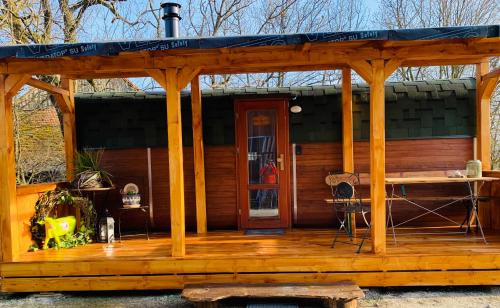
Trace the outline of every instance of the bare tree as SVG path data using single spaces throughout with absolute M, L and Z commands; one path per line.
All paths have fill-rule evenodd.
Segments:
M 495 24 L 500 21 L 499 2 L 496 0 L 478 0 L 474 1 L 456 0 L 381 0 L 379 6 L 379 11 L 375 18 L 375 23 L 386 29 L 395 29 L 456 26 Z M 471 75 L 473 71 L 471 66 L 456 65 L 452 66 L 443 66 L 436 68 L 419 67 L 417 68 L 402 68 L 397 71 L 396 79 L 401 80 L 419 80 L 433 78 L 444 79 L 455 78 L 459 78 L 466 74 Z
M 429 27 L 439 27 L 496 24 L 500 23 L 500 3 L 496 0 L 478 0 L 474 1 L 458 0 L 381 0 L 376 22 L 384 28 L 393 29 Z M 475 66 L 454 65 L 452 66 L 405 68 L 399 68 L 394 78 L 398 80 L 411 80 L 460 78 L 464 76 L 474 76 Z M 500 124 L 499 89 L 492 95 L 491 115 L 492 149 L 492 160 L 494 168 L 500 168 Z M 498 67 L 498 58 L 493 58 L 489 66 Z
M 260 1 L 238 0 L 226 0 L 202 1 L 188 0 L 186 20 L 183 24 L 187 35 L 196 36 L 241 35 L 268 34 L 283 34 L 303 32 L 342 31 L 357 30 L 363 28 L 366 24 L 367 11 L 362 0 L 319 0 L 315 1 L 299 0 L 268 0 Z M 209 76 L 204 80 L 205 85 L 214 88 L 236 86 L 285 86 L 307 84 L 327 84 L 338 83 L 339 75 L 333 71 L 323 71 L 321 72 L 287 73 L 276 72 L 265 74 L 253 74 Z

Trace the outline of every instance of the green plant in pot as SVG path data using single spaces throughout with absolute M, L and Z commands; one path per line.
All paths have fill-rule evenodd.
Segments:
M 97 150 L 91 150 L 85 149 L 82 151 L 76 153 L 75 160 L 75 179 L 72 183 L 72 187 L 80 189 L 109 187 L 113 186 L 110 174 L 102 168 L 101 163 L 104 150 L 101 149 Z

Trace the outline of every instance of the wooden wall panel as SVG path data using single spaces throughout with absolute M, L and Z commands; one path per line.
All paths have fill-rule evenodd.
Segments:
M 323 181 L 329 171 L 342 171 L 342 143 L 315 143 L 302 145 L 302 154 L 297 156 L 298 219 L 296 227 L 332 227 L 335 223 L 335 215 L 332 207 L 325 204 L 324 199 L 331 195 L 329 187 Z M 402 172 L 464 169 L 466 161 L 472 158 L 472 138 L 452 138 L 448 139 L 398 140 L 386 141 L 387 159 L 387 173 Z M 235 166 L 236 158 L 233 146 L 207 146 L 205 152 L 208 225 L 209 230 L 224 229 L 234 229 L 238 228 L 236 180 Z M 116 184 L 121 187 L 128 182 L 137 182 L 143 194 L 144 202 L 147 203 L 147 149 L 129 149 L 127 150 L 110 150 L 105 152 L 104 164 L 114 176 Z M 168 149 L 154 148 L 152 152 L 153 192 L 155 230 L 167 231 L 170 225 L 169 208 L 168 163 Z M 193 152 L 191 147 L 185 147 L 184 152 L 186 215 L 186 227 L 188 231 L 196 231 L 196 217 L 193 164 Z M 369 145 L 367 141 L 354 142 L 355 172 L 369 173 Z M 464 187 L 449 185 L 436 190 L 435 186 L 422 185 L 418 187 L 407 187 L 408 194 L 439 194 L 446 195 L 462 193 Z M 395 206 L 394 213 L 396 221 L 400 221 L 417 212 L 414 208 L 406 205 Z M 124 230 L 143 228 L 142 219 L 137 219 L 132 214 L 124 220 Z M 109 194 L 108 204 L 114 214 L 121 203 L 119 193 L 116 191 Z M 463 209 L 461 203 L 445 212 L 458 220 L 463 219 Z M 415 224 L 430 225 L 443 222 L 437 216 L 427 216 L 425 220 L 417 220 Z M 364 186 L 359 189 L 362 196 L 369 197 L 369 186 Z
M 31 238 L 30 221 L 35 213 L 35 205 L 41 194 L 47 191 L 56 189 L 59 184 L 53 183 L 45 183 L 43 184 L 38 184 L 17 186 L 17 193 L 16 191 L 17 198 L 16 202 L 17 210 L 17 219 L 19 235 L 19 251 L 22 253 L 26 252 L 33 243 Z M 74 216 L 74 213 L 70 214 Z
M 31 235 L 30 225 L 30 221 L 31 217 L 35 214 L 35 205 L 39 197 L 39 193 L 30 193 L 32 194 L 17 195 L 17 204 L 18 230 L 20 232 L 19 237 L 19 251 L 22 253 L 27 251 L 32 244 Z
M 486 195 L 491 196 L 491 199 L 485 202 L 481 202 L 479 208 L 480 212 L 479 214 L 482 219 L 483 225 L 486 228 L 490 228 L 494 230 L 500 230 L 500 181 L 495 181 L 487 185 L 483 188 L 482 193 Z M 500 170 L 493 171 L 483 171 L 483 176 L 493 177 L 500 178 Z
M 118 208 L 122 205 L 120 191 L 127 183 L 132 182 L 138 184 L 140 192 L 142 204 L 148 204 L 148 196 L 147 149 L 128 149 L 124 150 L 105 150 L 102 162 L 103 168 L 111 174 L 113 182 L 117 189 L 109 192 L 96 193 L 96 210 L 99 216 L 102 214 L 104 209 L 107 208 L 116 220 L 116 227 L 118 224 Z M 138 218 L 136 217 L 142 214 L 137 211 L 130 211 L 123 216 L 125 221 L 122 226 L 125 230 L 129 228 L 136 229 L 144 228 L 144 221 L 142 217 Z
M 206 147 L 205 151 L 207 208 L 208 216 L 208 229 L 237 229 L 235 154 L 233 146 Z M 127 182 L 133 182 L 139 185 L 143 204 L 148 204 L 148 198 L 147 149 L 125 149 L 123 150 L 106 150 L 103 160 L 103 165 L 113 176 L 114 181 L 118 188 L 122 188 Z M 158 231 L 166 231 L 170 229 L 168 162 L 168 150 L 164 148 L 153 148 L 151 152 L 154 229 Z M 193 158 L 193 151 L 191 147 L 184 148 L 185 202 L 186 227 L 188 231 L 196 231 L 196 215 Z M 142 217 L 138 217 L 139 213 L 132 211 L 127 216 L 123 216 L 122 225 L 122 230 L 140 230 L 144 229 Z M 116 220 L 118 216 L 118 209 L 121 205 L 121 199 L 118 189 L 109 194 L 107 205 Z M 104 195 L 97 199 L 100 210 L 104 201 Z
M 327 143 L 325 144 L 302 144 L 302 155 L 297 155 L 298 220 L 296 225 L 302 227 L 325 227 L 332 226 L 336 221 L 334 210 L 323 201 L 328 196 L 332 196 L 329 188 L 323 180 L 329 171 L 342 171 L 342 149 L 340 143 Z M 472 159 L 472 138 L 452 138 L 448 139 L 400 140 L 386 141 L 386 163 L 387 173 L 402 172 L 465 169 L 466 160 Z M 417 186 L 407 187 L 407 193 L 414 195 L 422 194 L 443 195 L 451 195 L 463 193 L 463 187 L 455 185 L 447 185 L 436 190 L 435 186 L 421 185 Z M 369 141 L 359 141 L 354 143 L 354 150 L 355 172 L 369 173 Z M 416 213 L 416 208 L 402 204 L 394 206 L 393 212 L 396 221 L 401 221 Z M 461 204 L 457 204 L 458 209 L 454 207 L 444 212 L 450 214 L 457 220 L 463 219 L 464 210 Z M 430 225 L 442 222 L 438 217 L 431 215 L 414 222 L 420 225 Z M 369 186 L 362 186 L 358 190 L 362 197 L 369 197 Z

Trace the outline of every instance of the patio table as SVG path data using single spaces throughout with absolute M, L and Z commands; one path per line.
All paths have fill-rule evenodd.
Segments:
M 487 243 L 478 214 L 478 202 L 479 194 L 485 182 L 489 182 L 499 180 L 498 178 L 488 177 L 467 178 L 465 177 L 456 178 L 450 177 L 404 177 L 400 178 L 386 178 L 385 182 L 392 188 L 387 198 L 388 212 L 387 224 L 391 227 L 394 240 L 397 243 L 395 228 L 399 227 L 421 217 L 432 214 L 437 216 L 462 228 L 466 223 L 466 230 L 458 232 L 439 232 L 442 233 L 462 233 L 466 235 L 470 232 L 471 218 L 475 216 L 477 224 L 482 240 Z M 466 193 L 462 196 L 455 196 L 447 198 L 450 201 L 443 204 L 434 209 L 431 209 L 417 202 L 423 200 L 432 200 L 433 198 L 425 198 L 420 197 L 412 198 L 408 197 L 405 191 L 405 185 L 432 184 L 448 184 L 455 183 L 464 184 L 466 188 Z M 397 200 L 402 200 L 424 211 L 417 215 L 395 225 L 392 216 L 392 203 Z M 459 223 L 452 219 L 438 212 L 439 210 L 465 200 L 470 201 L 470 206 L 467 207 L 467 214 L 463 222 Z M 401 196 L 396 193 L 396 186 L 400 186 Z M 476 189 L 472 188 L 476 182 L 478 185 Z M 443 197 L 440 197 L 435 200 L 443 200 Z M 426 233 L 417 233 L 421 235 Z

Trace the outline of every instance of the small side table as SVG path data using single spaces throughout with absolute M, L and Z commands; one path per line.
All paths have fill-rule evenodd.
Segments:
M 121 215 L 130 211 L 138 210 L 142 212 L 144 214 L 143 216 L 145 220 L 145 229 L 147 238 L 149 241 L 149 206 L 139 206 L 141 207 L 131 208 L 120 207 L 119 210 L 118 220 L 119 242 L 121 242 L 121 236 L 122 238 L 121 229 Z

